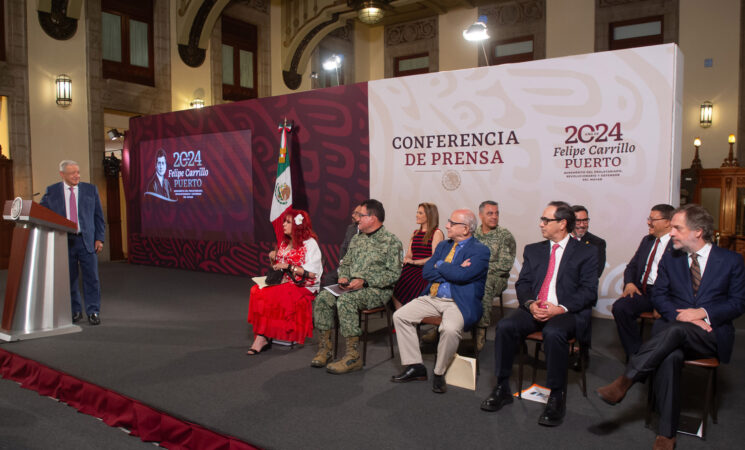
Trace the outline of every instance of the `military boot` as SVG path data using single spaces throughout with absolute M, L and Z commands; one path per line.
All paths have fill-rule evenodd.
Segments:
M 320 331 L 318 346 L 318 351 L 311 362 L 311 366 L 318 368 L 325 367 L 332 358 L 331 332 L 330 330 Z
M 363 362 L 359 350 L 360 339 L 359 336 L 346 337 L 346 354 L 341 360 L 327 365 L 327 372 L 334 374 L 342 374 L 354 371 L 361 370 L 363 367 Z

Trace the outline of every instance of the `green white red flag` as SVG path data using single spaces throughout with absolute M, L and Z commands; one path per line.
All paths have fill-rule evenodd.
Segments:
M 292 208 L 292 192 L 290 162 L 290 153 L 288 147 L 288 136 L 293 126 L 292 121 L 288 123 L 286 117 L 283 124 L 282 122 L 278 128 L 281 134 L 279 156 L 275 185 L 273 193 L 270 218 L 274 228 L 278 244 L 283 239 L 283 221 L 287 211 Z

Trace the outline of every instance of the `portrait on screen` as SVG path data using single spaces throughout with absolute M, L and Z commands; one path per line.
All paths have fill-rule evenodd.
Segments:
M 148 195 L 165 200 L 175 202 L 176 200 L 173 195 L 173 192 L 169 181 L 166 177 L 167 163 L 166 152 L 162 148 L 158 150 L 154 163 L 154 172 L 153 176 L 148 184 L 145 195 Z

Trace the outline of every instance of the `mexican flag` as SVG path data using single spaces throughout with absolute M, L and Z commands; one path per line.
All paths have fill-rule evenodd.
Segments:
M 280 146 L 277 172 L 271 207 L 270 218 L 274 228 L 278 243 L 281 241 L 284 235 L 282 224 L 287 211 L 292 208 L 292 192 L 290 162 L 290 154 L 287 147 L 287 140 L 288 134 L 292 129 L 292 122 L 288 123 L 286 119 L 283 123 L 279 125 L 279 130 L 281 134 Z

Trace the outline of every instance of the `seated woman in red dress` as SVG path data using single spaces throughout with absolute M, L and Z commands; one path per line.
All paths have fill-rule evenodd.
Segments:
M 303 344 L 306 337 L 311 337 L 313 328 L 312 311 L 312 302 L 319 288 L 322 271 L 322 258 L 320 249 L 307 212 L 300 210 L 290 210 L 283 221 L 284 238 L 279 244 L 277 250 L 268 254 L 274 270 L 286 270 L 281 284 L 261 288 L 253 286 L 250 293 L 248 317 L 247 321 L 253 325 L 254 341 L 247 354 L 254 355 L 271 348 L 271 339 L 278 339 Z
M 396 310 L 411 300 L 421 295 L 428 282 L 422 276 L 423 265 L 428 261 L 437 245 L 444 239 L 444 233 L 438 228 L 439 222 L 439 215 L 437 206 L 431 203 L 420 203 L 416 213 L 416 223 L 419 224 L 419 229 L 414 231 L 410 240 L 408 250 L 403 260 L 404 264 L 401 275 L 394 289 L 393 299 Z

